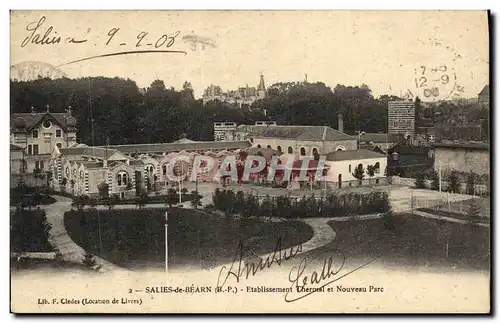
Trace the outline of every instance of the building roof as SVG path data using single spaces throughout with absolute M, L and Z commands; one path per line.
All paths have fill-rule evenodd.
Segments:
M 111 157 L 117 150 L 113 149 L 108 149 L 100 147 L 76 147 L 74 148 L 63 148 L 59 149 L 62 155 L 78 155 L 85 156 L 93 158 L 104 159 Z
M 375 158 L 386 158 L 386 155 L 371 150 L 360 149 L 356 150 L 351 150 L 337 151 L 327 154 L 326 159 L 328 161 L 354 160 L 366 159 Z
M 366 133 L 360 136 L 360 141 L 363 142 L 386 143 L 384 142 L 392 143 L 396 143 L 401 141 L 404 140 L 404 134 L 394 133 Z
M 101 168 L 103 167 L 103 163 L 101 162 L 84 162 L 81 164 L 83 164 L 85 168 L 90 169 L 97 168 Z
M 241 125 L 237 127 L 237 131 L 247 132 L 251 137 L 262 138 L 274 138 L 317 141 L 331 141 L 352 140 L 356 140 L 356 138 L 333 129 L 327 126 L 317 126 L 287 125 Z
M 435 143 L 431 146 L 437 148 L 454 148 L 473 149 L 486 150 L 490 149 L 488 144 L 483 142 L 479 142 L 453 143 L 445 143 L 441 142 L 443 143 Z
M 39 125 L 42 122 L 47 119 L 51 120 L 58 124 L 62 128 L 66 131 L 70 128 L 74 128 L 76 125 L 76 120 L 71 114 L 65 113 L 59 113 L 47 112 L 39 113 L 33 112 L 31 113 L 15 113 L 11 114 L 10 119 L 10 123 L 12 131 L 28 131 Z
M 21 151 L 25 149 L 21 147 L 16 145 L 10 144 L 10 150 L 13 151 Z
M 114 145 L 108 147 L 111 149 L 119 151 L 126 154 L 137 153 L 171 152 L 203 150 L 240 149 L 252 147 L 250 141 L 199 141 L 201 142 L 183 143 L 171 143 L 149 144 Z

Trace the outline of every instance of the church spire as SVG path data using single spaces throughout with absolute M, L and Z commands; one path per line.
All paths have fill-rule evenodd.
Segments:
M 265 90 L 264 77 L 262 73 L 260 76 L 260 81 L 258 86 L 257 91 L 265 91 L 266 89 Z
M 260 77 L 260 81 L 259 84 L 257 88 L 257 93 L 259 98 L 261 99 L 265 98 L 266 94 L 266 90 L 264 82 L 264 77 L 262 73 L 261 73 Z

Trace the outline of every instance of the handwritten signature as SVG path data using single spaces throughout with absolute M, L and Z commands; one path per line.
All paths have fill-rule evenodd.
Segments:
M 247 279 L 251 276 L 255 276 L 259 272 L 267 268 L 269 268 L 274 264 L 281 266 L 282 261 L 286 261 L 296 256 L 302 251 L 302 245 L 293 246 L 286 250 L 282 250 L 282 241 L 280 236 L 277 241 L 276 246 L 272 254 L 264 259 L 260 258 L 257 262 L 245 261 L 242 241 L 239 242 L 237 251 L 229 268 L 223 266 L 220 270 L 217 283 L 217 287 L 222 287 L 227 283 L 230 278 L 232 278 L 239 282 L 241 278 Z
M 368 265 L 382 256 L 380 255 L 363 264 L 341 274 L 340 273 L 344 267 L 346 259 L 345 253 L 337 249 L 332 250 L 326 250 L 313 256 L 307 256 L 302 259 L 298 266 L 294 266 L 289 273 L 289 280 L 292 284 L 290 290 L 285 295 L 285 302 L 294 302 L 321 291 L 324 287 L 341 279 Z M 312 270 L 308 272 L 309 266 L 316 262 L 320 262 L 321 271 Z M 325 253 L 332 254 L 323 259 Z M 323 260 L 321 265 L 322 258 Z

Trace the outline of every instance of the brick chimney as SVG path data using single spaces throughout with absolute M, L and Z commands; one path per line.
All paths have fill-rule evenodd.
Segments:
M 343 133 L 343 128 L 344 124 L 343 121 L 343 117 L 342 113 L 339 113 L 338 116 L 338 131 Z

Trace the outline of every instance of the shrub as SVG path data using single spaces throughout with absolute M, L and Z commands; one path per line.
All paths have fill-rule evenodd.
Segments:
M 92 254 L 88 252 L 85 252 L 85 253 L 82 260 L 82 264 L 89 268 L 93 268 L 95 267 L 97 263 L 96 264 L 95 256 Z

